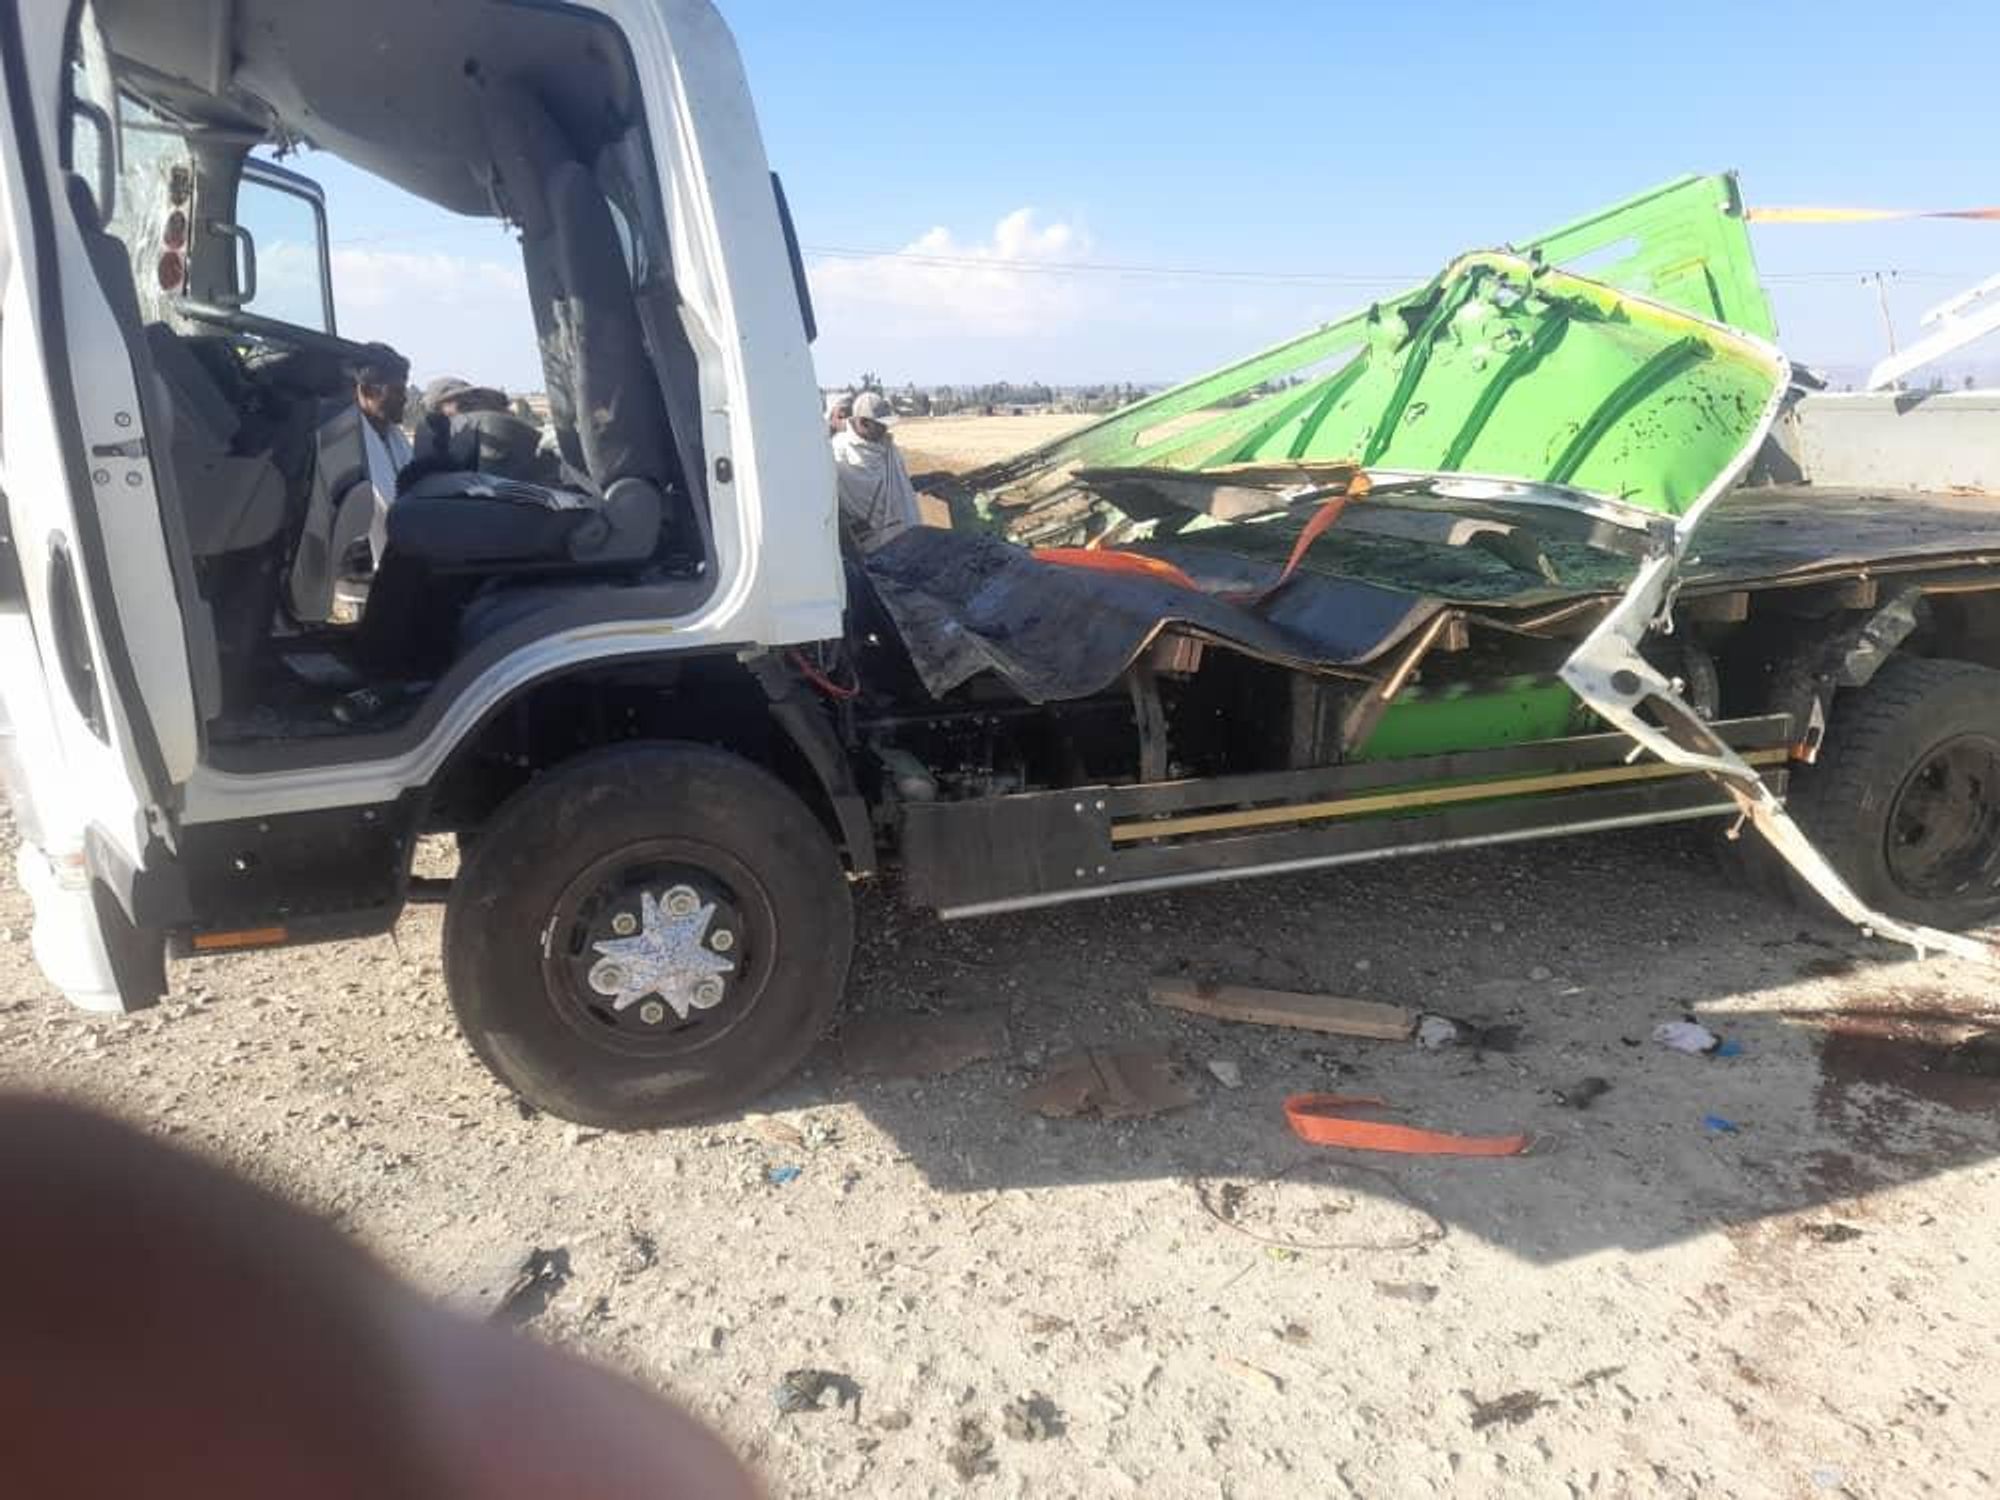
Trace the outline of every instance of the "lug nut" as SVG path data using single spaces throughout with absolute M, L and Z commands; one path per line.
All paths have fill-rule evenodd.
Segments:
M 692 986 L 691 997 L 692 1006 L 701 1009 L 708 1009 L 720 1004 L 725 995 L 725 986 L 721 978 L 710 975 L 699 980 Z
M 628 912 L 619 912 L 613 916 L 611 924 L 613 932 L 620 937 L 629 937 L 637 931 L 639 924 L 637 918 Z
M 700 908 L 701 902 L 698 894 L 691 886 L 677 885 L 667 892 L 662 903 L 667 914 L 674 917 L 688 917 Z
M 639 1018 L 646 1025 L 657 1026 L 665 1020 L 667 1012 L 665 1004 L 656 999 L 644 1002 L 639 1008 Z
M 733 933 L 727 929 L 718 929 L 711 935 L 710 942 L 712 949 L 719 953 L 726 953 L 732 950 L 735 944 L 735 938 Z

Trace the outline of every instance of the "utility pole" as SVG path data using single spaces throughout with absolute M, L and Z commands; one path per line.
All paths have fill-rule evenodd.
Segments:
M 1896 336 L 1886 291 L 1887 282 L 1895 278 L 1897 274 L 1894 270 L 1886 271 L 1877 270 L 1864 276 L 1864 283 L 1872 281 L 1876 288 L 1887 341 L 1888 353 L 1892 355 L 1898 352 Z

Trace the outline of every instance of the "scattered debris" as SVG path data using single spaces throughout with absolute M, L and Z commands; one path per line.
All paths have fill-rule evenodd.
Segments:
M 1852 1242 L 1864 1237 L 1864 1231 L 1853 1225 L 1837 1221 L 1800 1225 L 1801 1233 L 1824 1244 L 1832 1245 Z
M 658 1243 L 654 1236 L 636 1227 L 628 1227 L 627 1236 L 628 1267 L 634 1271 L 642 1271 L 655 1265 L 658 1260 Z
M 1805 978 L 1831 978 L 1843 976 L 1853 972 L 1857 966 L 1854 958 L 1844 955 L 1824 955 L 1806 959 L 1798 965 L 1798 975 Z
M 1529 1390 L 1516 1391 L 1488 1401 L 1479 1400 L 1470 1390 L 1463 1390 L 1462 1394 L 1471 1407 L 1470 1424 L 1476 1431 L 1501 1423 L 1518 1426 L 1540 1409 L 1555 1404 L 1538 1392 Z
M 840 1372 L 809 1368 L 790 1370 L 784 1374 L 775 1393 L 775 1402 L 781 1415 L 823 1411 L 825 1396 L 833 1395 L 836 1410 L 852 1407 L 853 1420 L 859 1422 L 862 1388 L 849 1376 Z
M 1240 1067 L 1235 1061 L 1217 1059 L 1207 1062 L 1207 1071 L 1226 1089 L 1235 1090 L 1242 1086 L 1242 1076 Z
M 1149 989 L 1154 1004 L 1224 1020 L 1383 1040 L 1408 1040 L 1417 1030 L 1418 1015 L 1402 1007 L 1316 994 L 1304 994 L 1199 982 L 1181 978 L 1155 978 Z
M 1416 1031 L 1416 1040 L 1420 1048 L 1427 1050 L 1439 1050 L 1458 1045 L 1461 1038 L 1461 1031 L 1457 1022 L 1443 1016 L 1427 1014 L 1421 1018 Z
M 810 1150 L 819 1150 L 837 1143 L 840 1139 L 837 1127 L 823 1119 L 815 1118 L 806 1122 L 803 1133 L 806 1148 Z
M 565 1131 L 565 1140 L 567 1145 L 574 1147 L 599 1139 L 604 1135 L 603 1131 L 587 1129 L 577 1124 L 570 1124 Z
M 1031 1314 L 1026 1321 L 1026 1331 L 1032 1336 L 1046 1336 L 1066 1331 L 1073 1326 L 1070 1320 L 1046 1314 Z
M 1273 1372 L 1235 1357 L 1219 1354 L 1214 1358 L 1218 1367 L 1249 1384 L 1259 1387 L 1273 1394 L 1282 1394 L 1285 1388 L 1284 1380 Z
M 1662 1022 L 1653 1029 L 1653 1041 L 1674 1050 L 1691 1055 L 1703 1055 L 1711 1053 L 1721 1044 L 1721 1039 L 1704 1025 L 1690 1020 Z
M 788 1123 L 770 1116 L 752 1116 L 745 1124 L 753 1136 L 770 1144 L 801 1151 L 806 1148 L 806 1140 L 803 1133 Z
M 1704 1116 L 1703 1121 L 1704 1128 L 1711 1133 L 1732 1135 L 1740 1133 L 1740 1125 L 1726 1118 L 1712 1113 Z
M 1002 1409 L 1003 1429 L 1008 1438 L 1019 1441 L 1033 1442 L 1062 1436 L 1067 1431 L 1064 1416 L 1056 1404 L 1038 1390 L 1006 1404 Z
M 2000 1077 L 2000 1030 L 1990 1030 L 1975 1034 L 1959 1042 L 1946 1051 L 1939 1064 L 1942 1069 L 1956 1073 L 1986 1077 Z
M 804 1171 L 800 1166 L 788 1164 L 770 1167 L 766 1174 L 767 1181 L 774 1186 L 783 1187 L 798 1179 Z
M 993 1441 L 979 1421 L 967 1417 L 956 1425 L 952 1441 L 945 1451 L 945 1459 L 961 1480 L 968 1481 L 997 1471 L 998 1465 L 992 1457 Z
M 1623 1373 L 1627 1367 L 1623 1365 L 1596 1367 L 1587 1372 L 1571 1385 L 1571 1389 L 1590 1389 L 1603 1382 L 1614 1378 Z
M 1554 976 L 1552 970 L 1545 966 L 1537 965 L 1530 969 L 1528 977 L 1531 982 L 1542 983 L 1552 980 Z
M 1249 1183 L 1195 1179 L 1192 1184 L 1198 1205 L 1213 1220 L 1265 1248 L 1275 1259 L 1296 1259 L 1301 1251 L 1405 1252 L 1420 1249 L 1448 1238 L 1447 1225 L 1390 1171 L 1362 1162 L 1317 1156 L 1297 1161 L 1279 1173 Z M 1319 1228 L 1328 1218 L 1353 1212 L 1359 1201 L 1331 1202 L 1311 1188 L 1348 1186 L 1341 1179 L 1358 1175 L 1377 1185 L 1370 1198 L 1396 1198 L 1418 1222 L 1413 1232 L 1398 1236 L 1325 1238 L 1322 1233 L 1309 1237 L 1288 1231 L 1295 1220 Z M 1286 1192 L 1291 1186 L 1308 1189 L 1304 1196 Z
M 891 1432 L 906 1430 L 912 1425 L 913 1419 L 908 1411 L 896 1409 L 885 1413 L 876 1419 L 873 1425 L 881 1430 Z
M 1524 1134 L 1490 1137 L 1461 1136 L 1351 1117 L 1346 1111 L 1358 1108 L 1387 1109 L 1386 1102 L 1376 1097 L 1323 1094 L 1301 1094 L 1287 1098 L 1284 1111 L 1294 1133 L 1310 1144 L 1403 1154 L 1483 1157 L 1520 1155 L 1527 1149 L 1528 1137 Z
M 521 1264 L 491 1315 L 494 1321 L 520 1326 L 532 1321 L 544 1312 L 553 1298 L 571 1278 L 570 1256 L 567 1248 L 535 1248 Z
M 1197 1097 L 1165 1050 L 1158 1048 L 1139 1048 L 1114 1051 L 1096 1050 L 1067 1054 L 1054 1062 L 1045 1080 L 1029 1089 L 1023 1099 L 1030 1108 L 1043 1115 L 1056 1118 L 1092 1115 L 1108 1120 L 1141 1118 L 1192 1105 Z
M 1710 1056 L 1719 1059 L 1732 1059 L 1742 1056 L 1746 1050 L 1742 1042 L 1736 1039 L 1722 1039 Z
M 1392 1299 L 1426 1305 L 1434 1301 L 1440 1293 L 1436 1285 L 1424 1283 L 1403 1283 L 1378 1281 L 1374 1283 L 1376 1291 L 1381 1295 Z
M 1420 1020 L 1416 1034 L 1417 1045 L 1426 1050 L 1440 1050 L 1451 1047 L 1463 1047 L 1478 1052 L 1512 1053 L 1518 1048 L 1522 1027 L 1511 1023 L 1489 1025 L 1459 1017 L 1451 1017 L 1438 1014 L 1425 1014 Z
M 1554 1090 L 1554 1097 L 1559 1104 L 1572 1109 L 1581 1111 L 1589 1108 L 1594 1101 L 1610 1090 L 1610 1083 L 1602 1077 L 1590 1076 Z
M 1279 1330 L 1278 1335 L 1282 1342 L 1297 1347 L 1307 1346 L 1312 1342 L 1310 1332 L 1302 1325 L 1295 1322 L 1288 1322 Z
M 839 1042 L 843 1066 L 852 1076 L 868 1078 L 924 1078 L 952 1074 L 972 1064 L 1004 1055 L 1010 1048 L 1007 1006 L 993 1006 L 934 1015 L 910 1013 L 863 1015 L 843 1023 Z
M 1330 1050 L 1314 1048 L 1303 1051 L 1299 1058 L 1335 1079 L 1355 1074 L 1358 1070 L 1350 1059 Z

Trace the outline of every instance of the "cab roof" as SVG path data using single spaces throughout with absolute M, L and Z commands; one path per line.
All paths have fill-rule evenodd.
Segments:
M 351 0 L 303 5 L 294 0 L 98 0 L 98 11 L 124 87 L 167 118 L 265 143 L 312 144 L 443 208 L 468 215 L 494 215 L 489 141 L 480 106 L 482 93 L 504 81 L 529 85 L 574 144 L 585 150 L 621 135 L 638 111 L 637 86 L 622 37 L 604 17 L 583 9 L 500 0 Z

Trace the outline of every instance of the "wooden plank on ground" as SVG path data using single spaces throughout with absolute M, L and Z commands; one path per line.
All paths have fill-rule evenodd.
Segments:
M 1150 985 L 1151 1000 L 1156 1004 L 1218 1019 L 1383 1040 L 1407 1040 L 1414 1034 L 1418 1021 L 1417 1013 L 1397 1006 L 1325 995 L 1291 993 L 1224 984 L 1203 983 L 1181 978 L 1156 978 Z

